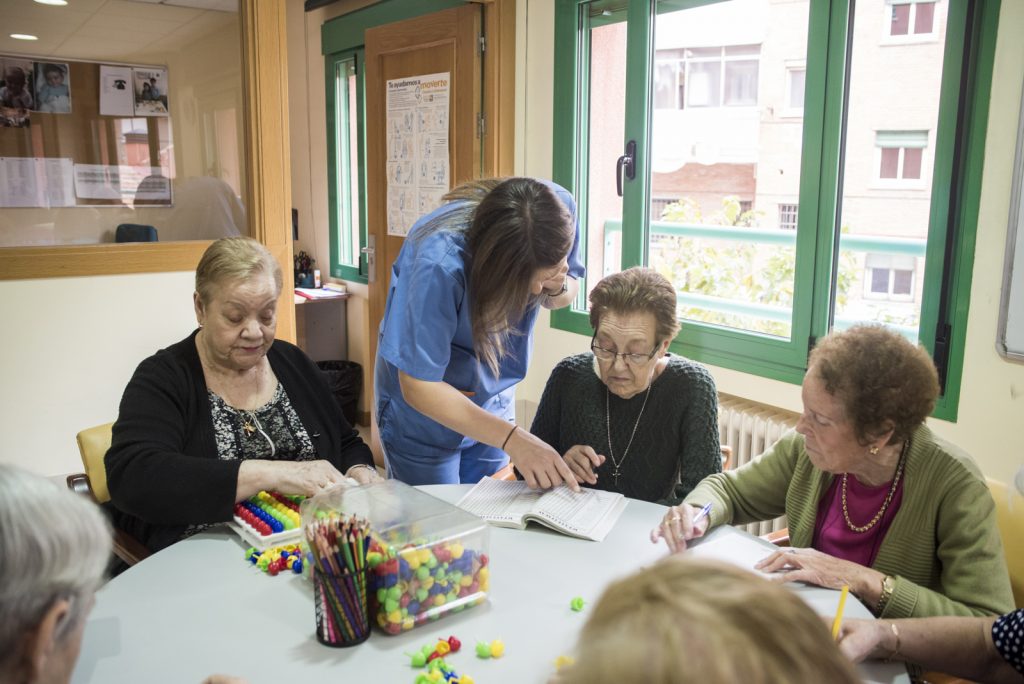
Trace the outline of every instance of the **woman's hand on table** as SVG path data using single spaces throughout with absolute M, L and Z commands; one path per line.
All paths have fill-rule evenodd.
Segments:
M 843 621 L 838 638 L 838 645 L 845 656 L 855 663 L 871 658 L 884 657 L 891 654 L 895 651 L 895 645 L 887 646 L 887 641 L 895 639 L 894 635 L 887 621 L 860 619 L 850 619 Z
M 594 469 L 602 465 L 607 460 L 605 456 L 597 454 L 592 447 L 585 445 L 574 445 L 564 454 L 564 459 L 579 482 L 585 482 L 592 485 L 596 484 L 598 479 Z
M 651 531 L 650 536 L 652 543 L 656 543 L 660 539 L 664 539 L 669 548 L 670 552 L 675 553 L 685 549 L 689 540 L 703 536 L 707 530 L 710 522 L 707 516 L 703 516 L 695 525 L 694 520 L 702 509 L 682 503 L 681 505 L 668 508 L 660 526 Z
M 512 432 L 504 449 L 515 467 L 531 489 L 549 489 L 564 484 L 577 493 L 580 489 L 577 479 L 563 458 L 549 445 L 539 438 L 523 429 L 519 428 Z
M 773 553 L 756 564 L 755 569 L 765 573 L 773 573 L 773 579 L 782 582 L 799 581 L 826 588 L 838 590 L 845 585 L 862 600 L 870 604 L 877 599 L 878 591 L 871 592 L 871 587 L 876 585 L 880 588 L 885 576 L 879 572 L 856 563 L 840 559 L 811 548 L 789 548 Z
M 286 494 L 310 496 L 344 481 L 345 477 L 327 460 L 297 461 L 272 461 L 253 459 L 244 461 L 239 467 L 236 500 L 240 501 L 262 490 L 273 490 Z
M 357 464 L 346 470 L 346 477 L 353 479 L 359 484 L 369 484 L 375 482 L 379 482 L 383 480 L 374 466 L 366 464 Z

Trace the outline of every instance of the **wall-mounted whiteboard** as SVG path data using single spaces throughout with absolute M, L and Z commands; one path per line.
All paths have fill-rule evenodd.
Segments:
M 1022 94 L 1022 108 L 1020 116 L 1011 198 L 998 333 L 996 346 L 1000 354 L 1009 359 L 1024 362 L 1024 205 L 1024 140 L 1024 94 Z

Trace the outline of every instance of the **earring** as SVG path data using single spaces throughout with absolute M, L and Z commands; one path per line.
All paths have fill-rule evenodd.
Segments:
M 873 446 L 869 449 L 869 453 L 872 455 L 877 455 L 878 451 L 880 450 L 878 446 Z

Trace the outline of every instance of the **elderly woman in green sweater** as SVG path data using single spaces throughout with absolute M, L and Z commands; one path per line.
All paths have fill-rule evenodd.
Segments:
M 717 393 L 713 379 L 703 366 L 667 351 L 678 330 L 675 290 L 668 280 L 650 268 L 634 268 L 603 278 L 590 293 L 590 319 L 595 333 L 591 343 L 591 352 L 566 358 L 551 372 L 530 431 L 560 452 L 579 483 L 648 501 L 679 502 L 704 476 L 721 471 L 721 453 L 718 434 Z
M 1012 610 L 1013 601 L 992 499 L 982 475 L 968 455 L 932 433 L 924 423 L 939 392 L 936 369 L 926 351 L 881 326 L 858 326 L 824 338 L 812 352 L 802 388 L 804 410 L 798 425 L 761 456 L 737 470 L 707 478 L 677 507 L 670 508 L 651 540 L 664 539 L 672 551 L 684 550 L 687 541 L 718 525 L 770 519 L 786 513 L 793 548 L 770 555 L 758 564 L 758 570 L 776 573 L 780 581 L 800 581 L 836 589 L 846 586 L 880 617 L 897 618 L 943 615 L 993 615 Z M 705 503 L 712 503 L 711 514 L 694 522 L 698 511 Z

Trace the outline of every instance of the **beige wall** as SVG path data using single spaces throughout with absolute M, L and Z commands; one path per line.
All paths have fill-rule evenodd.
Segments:
M 193 273 L 189 272 L 12 281 L 0 281 L 0 320 L 4 321 L 3 352 L 0 356 L 0 435 L 0 462 L 15 463 L 47 476 L 82 471 L 75 439 L 78 430 L 116 419 L 120 396 L 139 361 L 189 334 L 197 324 L 192 307 Z

